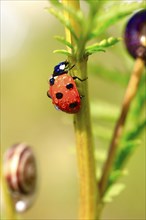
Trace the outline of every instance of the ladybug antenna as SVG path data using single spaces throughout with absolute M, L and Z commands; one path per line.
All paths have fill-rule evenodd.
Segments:
M 75 65 L 75 64 L 71 66 L 68 70 L 71 70 Z

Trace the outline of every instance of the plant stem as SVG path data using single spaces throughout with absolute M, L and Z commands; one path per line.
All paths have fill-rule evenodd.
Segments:
M 68 12 L 64 11 L 64 15 L 66 18 L 66 20 L 69 20 L 73 28 L 75 28 L 76 36 L 79 36 L 80 32 L 80 29 L 78 23 L 76 22 L 75 21 L 72 16 L 70 16 Z M 70 6 L 74 8 L 74 9 L 78 11 L 79 9 L 80 11 L 80 7 L 79 0 L 62 0 L 62 4 L 66 5 L 68 7 Z M 74 46 L 75 44 L 74 39 L 70 31 L 66 28 L 65 27 L 66 40 L 72 44 Z M 68 51 L 71 52 L 69 47 L 67 47 Z
M 15 210 L 14 204 L 11 197 L 10 193 L 8 192 L 7 185 L 4 178 L 3 173 L 2 166 L 0 162 L 1 167 L 0 169 L 1 173 L 0 178 L 1 176 L 1 189 L 0 189 L 2 193 L 2 197 L 1 199 L 2 205 L 1 203 L 2 207 L 2 218 L 8 220 L 17 220 L 18 218 L 18 217 Z M 3 206 L 4 204 L 4 208 L 3 210 Z
M 121 137 L 123 133 L 124 127 L 128 113 L 131 103 L 137 92 L 139 83 L 144 69 L 144 62 L 142 59 L 138 58 L 137 58 L 135 62 L 134 68 L 130 79 L 126 90 L 123 102 L 121 109 L 121 112 L 116 124 L 113 135 L 110 145 L 108 154 L 107 159 L 104 166 L 102 175 L 101 179 L 99 183 L 100 193 L 101 197 L 103 196 L 107 186 L 108 180 L 110 174 L 117 150 Z
M 79 220 L 93 220 L 97 219 L 98 213 L 97 207 L 99 195 L 98 190 L 96 179 L 95 161 L 94 156 L 94 148 L 92 135 L 89 104 L 88 93 L 88 79 L 80 84 L 81 90 L 80 94 L 84 96 L 81 101 L 81 109 L 78 113 L 74 115 L 74 123 L 76 139 L 77 149 L 77 155 L 79 174 L 80 199 L 79 216 Z M 81 60 L 77 60 L 76 57 L 72 57 L 71 60 L 75 66 L 72 70 L 79 77 L 83 79 L 87 78 L 87 57 L 85 57 Z M 80 10 L 79 0 L 73 1 L 62 0 L 62 3 L 74 8 L 77 10 Z M 79 35 L 80 31 L 79 27 L 75 20 L 66 13 L 65 15 L 67 19 L 69 19 L 71 23 L 73 28 L 76 32 L 77 37 Z M 66 39 L 74 46 L 76 46 L 74 41 L 69 30 L 66 30 Z
M 80 202 L 79 219 L 83 220 L 86 219 L 96 219 L 97 217 L 97 211 L 98 195 L 96 179 L 95 163 L 94 154 L 94 148 L 92 135 L 91 126 L 90 113 L 88 99 L 88 89 L 87 81 L 83 83 L 82 94 L 86 97 L 82 99 L 82 107 L 79 113 L 74 116 L 74 122 L 76 139 L 77 147 L 77 154 L 79 173 L 80 195 Z M 78 63 L 78 70 L 81 76 L 86 75 L 87 69 L 87 62 L 86 60 L 81 63 Z

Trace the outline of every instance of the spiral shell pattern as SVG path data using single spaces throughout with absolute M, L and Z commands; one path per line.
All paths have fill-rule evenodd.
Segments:
M 19 201 L 24 201 L 25 205 L 25 209 L 27 209 L 31 204 L 33 195 L 36 190 L 36 180 L 37 176 L 36 165 L 36 161 L 33 153 L 31 149 L 28 145 L 23 143 L 19 143 L 14 145 L 10 148 L 7 151 L 5 155 L 4 166 L 4 174 L 9 188 L 13 198 L 16 204 Z

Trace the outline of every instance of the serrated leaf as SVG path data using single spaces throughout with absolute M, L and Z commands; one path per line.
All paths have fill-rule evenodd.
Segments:
M 128 142 L 124 144 L 124 147 L 120 149 L 116 157 L 116 159 L 114 165 L 114 170 L 117 170 L 122 169 L 128 158 L 133 152 L 136 148 L 137 147 L 140 145 L 141 141 L 139 140 L 135 140 L 133 141 L 128 141 Z
M 58 53 L 63 54 L 69 56 L 72 54 L 66 50 L 54 50 L 53 53 Z
M 96 7 L 97 9 L 97 7 L 100 3 L 100 1 L 98 0 L 94 1 L 88 0 L 84 0 L 92 7 Z
M 106 48 L 107 47 L 109 47 L 114 45 L 123 39 L 120 38 L 110 37 L 107 39 L 105 39 L 100 42 L 99 45 Z
M 107 203 L 112 202 L 113 198 L 117 196 L 125 189 L 125 185 L 121 183 L 117 183 L 113 185 L 113 186 L 108 189 L 103 198 L 103 202 Z
M 92 53 L 101 52 L 106 52 L 103 48 L 98 46 L 99 47 L 95 46 L 97 47 L 94 47 L 90 49 L 86 48 L 85 50 L 85 54 L 88 56 L 94 54 Z
M 73 48 L 72 44 L 63 37 L 61 36 L 55 36 L 54 38 L 66 46 L 67 46 L 73 50 Z
M 118 180 L 121 175 L 125 174 L 124 170 L 123 172 L 123 167 L 124 167 L 128 159 L 135 150 L 141 143 L 141 141 L 137 139 L 138 140 L 128 141 L 124 143 L 121 144 L 125 147 L 122 147 L 117 154 L 113 167 L 113 170 L 110 175 L 108 183 L 107 189 L 114 183 Z
M 109 178 L 108 182 L 107 189 L 114 183 L 117 181 L 122 174 L 122 170 L 113 170 L 110 175 Z
M 135 127 L 133 128 L 135 129 L 133 129 L 125 134 L 125 135 L 123 139 L 123 141 L 128 141 L 132 140 L 136 137 L 140 135 L 140 134 L 144 129 L 146 126 L 146 119 L 145 119 Z
M 97 28 L 93 30 L 90 36 L 90 40 L 91 39 L 98 36 L 102 33 L 109 27 L 119 21 L 121 21 L 122 18 L 124 18 L 132 13 L 133 13 L 134 10 L 139 9 L 140 5 L 141 4 L 136 3 L 126 4 L 119 2 L 118 3 L 118 8 L 116 3 L 110 8 L 105 12 L 107 13 L 102 13 L 97 19 Z
M 141 90 L 139 85 L 139 91 L 138 91 L 132 106 L 131 109 L 129 117 L 129 121 L 134 125 L 138 123 L 139 119 L 139 118 L 136 116 L 141 115 L 142 112 L 144 108 L 143 108 L 146 103 L 145 87 L 144 90 Z M 145 128 L 145 116 L 143 120 L 142 120 L 144 123 L 144 125 L 143 125 Z M 135 134 L 137 131 L 136 131 L 137 129 L 137 125 L 134 130 L 135 130 Z M 140 133 L 140 131 L 137 132 Z
M 87 47 L 86 46 L 85 53 L 88 55 L 90 55 L 94 53 L 99 51 L 103 51 L 103 52 L 106 50 L 104 49 L 112 46 L 119 42 L 121 39 L 121 38 L 110 37 L 110 38 L 102 40 L 101 42 L 97 43 L 94 44 Z
M 110 175 L 108 182 L 107 189 L 108 190 L 111 186 L 113 184 L 122 176 L 126 176 L 128 173 L 128 171 L 124 169 L 125 170 L 113 170 Z
M 93 14 L 95 16 L 98 12 L 102 4 L 104 4 L 104 1 L 99 0 L 93 1 L 89 0 L 85 0 L 89 5 L 91 9 L 91 14 Z
M 68 13 L 70 17 L 71 15 L 73 19 L 77 21 L 78 24 L 82 25 L 84 21 L 84 17 L 82 11 L 80 10 L 77 11 L 75 8 L 68 6 L 64 4 L 62 4 L 62 9 Z
M 62 24 L 64 24 L 67 29 L 70 30 L 71 33 L 75 40 L 76 41 L 78 41 L 78 39 L 73 28 L 72 27 L 72 26 L 69 20 L 64 17 L 63 13 L 58 10 L 57 10 L 53 8 L 50 8 L 48 9 L 50 13 L 54 15 Z
M 77 11 L 75 8 L 71 7 L 71 5 L 63 4 L 61 3 L 57 0 L 55 0 L 55 3 L 54 0 L 51 0 L 51 4 L 55 6 L 59 7 L 59 9 L 61 9 L 63 13 L 66 12 L 70 15 L 68 16 L 72 16 L 73 19 L 77 21 L 80 25 L 83 23 L 84 17 L 82 11 L 80 10 Z M 48 9 L 49 11 L 49 8 L 45 8 Z

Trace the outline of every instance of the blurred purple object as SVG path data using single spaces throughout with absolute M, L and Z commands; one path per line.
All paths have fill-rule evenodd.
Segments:
M 143 9 L 137 12 L 131 17 L 126 26 L 124 36 L 126 46 L 128 51 L 131 55 L 132 57 L 137 58 L 141 58 L 144 60 L 146 60 L 146 9 Z

